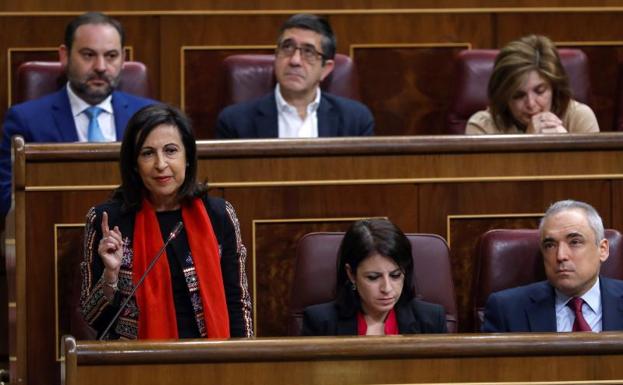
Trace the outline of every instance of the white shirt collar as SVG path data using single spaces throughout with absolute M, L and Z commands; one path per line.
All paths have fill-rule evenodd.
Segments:
M 76 95 L 70 86 L 69 81 L 66 85 L 68 96 L 73 116 L 75 117 L 84 112 L 84 111 L 87 108 L 92 106 Z M 113 114 L 112 102 L 112 94 L 96 105 L 106 112 Z
M 296 108 L 287 102 L 283 97 L 280 91 L 279 83 L 277 83 L 275 87 L 275 96 L 276 100 L 277 108 L 279 112 L 290 111 L 296 111 Z M 316 111 L 319 105 L 321 97 L 321 92 L 320 87 L 316 87 L 316 94 L 314 99 L 307 107 L 307 112 L 308 114 L 312 113 Z
M 594 313 L 601 314 L 601 306 L 600 281 L 598 276 L 593 286 L 585 293 L 581 297 L 584 301 L 591 309 Z M 562 293 L 557 289 L 555 289 L 556 295 L 556 311 L 558 311 L 562 308 L 566 306 L 571 297 L 568 296 Z

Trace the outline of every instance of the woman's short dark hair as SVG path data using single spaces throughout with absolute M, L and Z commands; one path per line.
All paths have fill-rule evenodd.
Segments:
M 566 111 L 570 102 L 572 94 L 567 75 L 561 63 L 557 49 L 550 39 L 544 36 L 530 35 L 511 42 L 501 49 L 495 60 L 493 71 L 488 84 L 489 109 L 497 127 L 503 131 L 513 125 L 522 126 L 514 118 L 509 108 L 509 103 L 524 79 L 526 74 L 534 70 L 544 79 L 548 82 L 552 89 L 552 101 L 551 112 L 562 118 Z
M 156 104 L 141 108 L 132 116 L 127 125 L 120 151 L 120 168 L 122 183 L 113 194 L 113 199 L 122 201 L 124 211 L 139 210 L 145 189 L 141 178 L 138 172 L 137 161 L 140 150 L 149 134 L 157 127 L 161 125 L 169 125 L 177 128 L 182 140 L 186 156 L 186 168 L 185 179 L 178 192 L 178 197 L 181 202 L 204 195 L 207 190 L 207 185 L 197 183 L 196 175 L 197 171 L 197 155 L 195 137 L 189 119 L 177 108 L 164 104 Z
M 351 271 L 355 275 L 361 262 L 370 256 L 377 253 L 393 260 L 399 267 L 404 275 L 404 285 L 398 303 L 406 303 L 414 297 L 413 278 L 413 263 L 411 245 L 404 233 L 395 225 L 387 219 L 365 219 L 354 222 L 347 231 L 339 248 L 338 257 L 336 295 L 336 301 L 342 316 L 349 317 L 361 309 L 360 300 L 349 279 L 346 269 L 346 265 L 350 265 Z

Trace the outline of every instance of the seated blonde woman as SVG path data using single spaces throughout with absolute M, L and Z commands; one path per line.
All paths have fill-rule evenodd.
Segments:
M 530 35 L 510 43 L 502 49 L 496 58 L 493 71 L 488 86 L 489 105 L 487 110 L 480 111 L 471 116 L 466 126 L 466 134 L 510 134 L 525 133 L 529 134 L 550 133 L 582 133 L 599 132 L 597 120 L 591 108 L 584 104 L 573 100 L 568 79 L 555 46 L 546 36 Z

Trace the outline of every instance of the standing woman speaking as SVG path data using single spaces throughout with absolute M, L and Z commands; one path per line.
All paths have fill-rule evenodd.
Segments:
M 169 245 L 125 307 L 106 337 L 132 339 L 221 338 L 252 336 L 251 305 L 246 276 L 246 250 L 241 241 L 238 221 L 233 207 L 223 199 L 207 197 L 207 185 L 196 182 L 197 160 L 195 139 L 189 121 L 178 109 L 165 105 L 152 105 L 139 110 L 129 121 L 121 147 L 120 159 L 121 185 L 114 191 L 111 200 L 90 209 L 87 215 L 82 273 L 81 310 L 87 322 L 101 335 L 132 290 L 177 223 L 183 222 L 183 230 Z

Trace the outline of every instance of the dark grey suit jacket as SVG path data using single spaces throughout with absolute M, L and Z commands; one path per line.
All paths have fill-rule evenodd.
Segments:
M 227 106 L 219 115 L 217 122 L 216 134 L 217 138 L 278 138 L 278 115 L 274 91 L 258 99 Z M 319 137 L 368 136 L 374 134 L 374 120 L 368 108 L 360 102 L 322 92 L 319 106 L 317 112 Z
M 505 290 L 491 294 L 488 299 L 485 308 L 484 322 L 482 328 L 482 332 L 557 332 L 557 327 L 555 309 L 555 291 L 548 281 L 542 281 L 533 284 Z M 623 330 L 623 281 L 600 277 L 600 287 L 602 302 L 602 331 L 608 331 Z
M 303 316 L 303 320 L 302 335 L 317 336 L 358 335 L 358 330 L 357 319 L 356 315 L 349 317 L 341 317 L 335 301 L 321 304 L 310 306 L 304 309 Z M 397 305 L 395 308 L 398 327 L 400 334 L 433 333 L 443 333 L 447 332 L 445 313 L 443 306 L 422 301 L 414 298 L 410 303 L 401 306 Z

